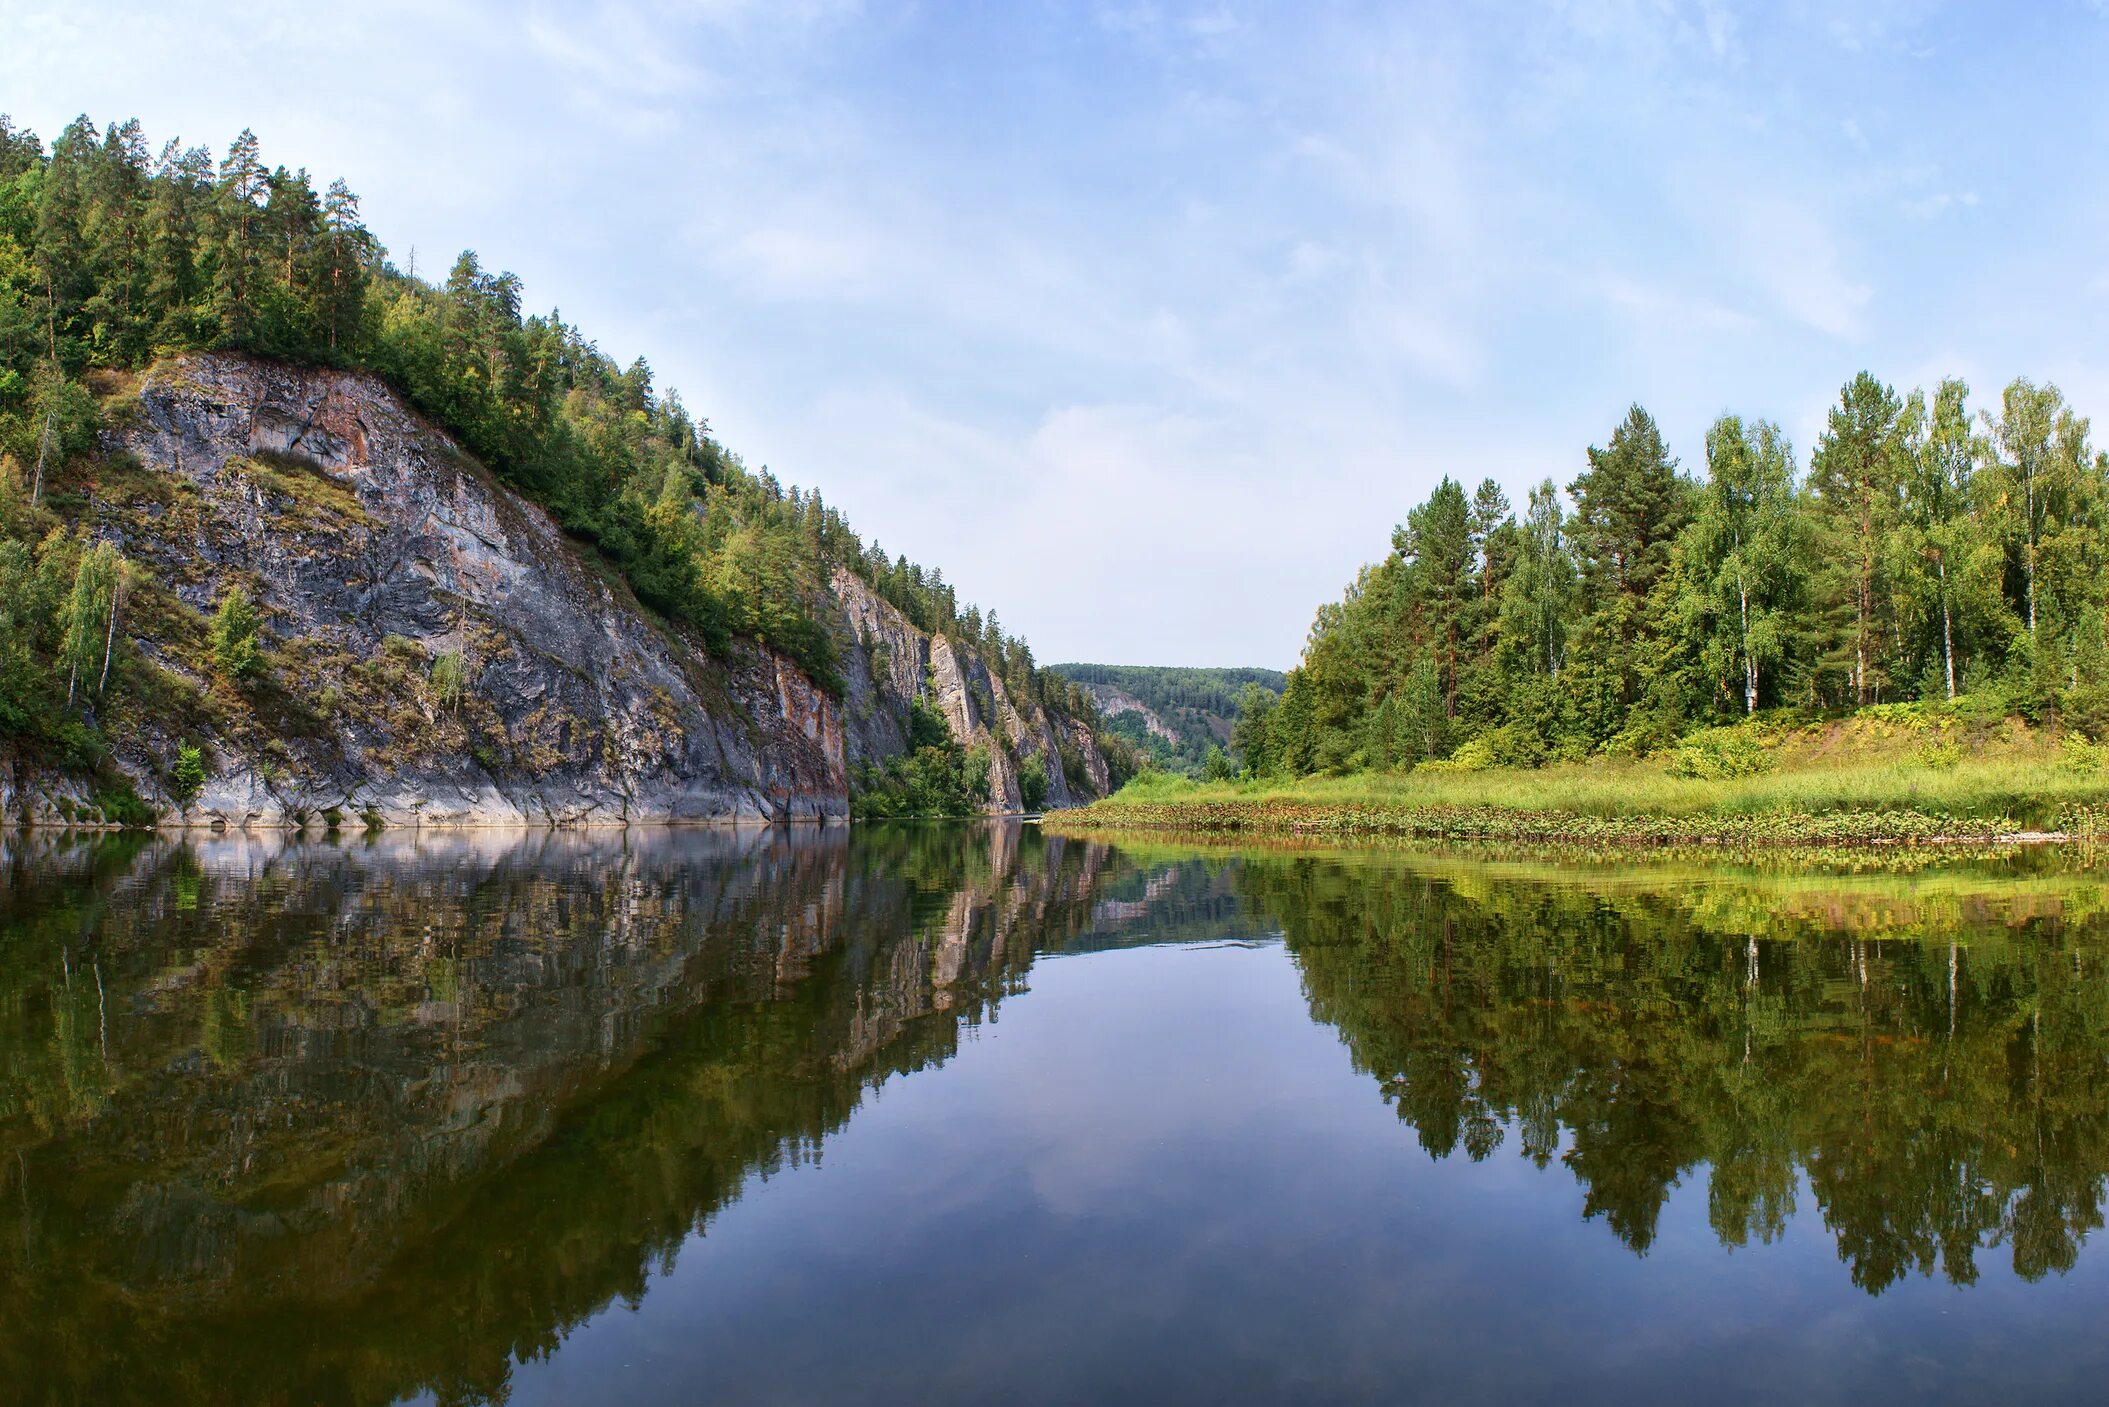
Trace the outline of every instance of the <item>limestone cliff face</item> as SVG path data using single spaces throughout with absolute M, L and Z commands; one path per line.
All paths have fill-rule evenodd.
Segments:
M 1072 770 L 1103 792 L 1106 768 L 1088 729 L 1014 708 L 977 657 L 922 634 L 847 570 L 832 583 L 849 692 L 838 704 L 783 656 L 749 643 L 713 655 L 694 633 L 653 620 L 611 573 L 372 376 L 201 354 L 159 365 L 140 380 L 134 405 L 113 407 L 105 443 L 110 469 L 89 507 L 96 530 L 145 570 L 123 624 L 133 647 L 167 679 L 166 699 L 109 731 L 113 759 L 146 801 L 173 819 L 168 770 L 182 741 L 204 745 L 209 779 L 186 819 L 239 826 L 375 819 L 387 825 L 491 825 L 847 818 L 851 767 L 904 749 L 909 699 L 933 689 L 963 743 L 990 748 L 995 810 L 1018 810 L 1017 763 L 1035 751 L 1047 757 L 1051 804 L 1070 804 L 1054 730 L 1066 727 Z M 269 663 L 264 679 L 235 691 L 213 679 L 205 622 L 230 586 L 248 590 L 262 611 Z M 82 785 L 0 759 L 0 812 L 37 823 L 74 815 Z M 459 693 L 441 682 L 459 661 Z
M 98 505 L 98 523 L 171 599 L 142 598 L 128 615 L 138 650 L 172 677 L 173 693 L 201 701 L 115 739 L 115 759 L 147 801 L 173 813 L 164 771 L 181 739 L 205 744 L 211 775 L 189 819 L 238 825 L 297 823 L 332 811 L 397 825 L 831 818 L 846 816 L 845 754 L 838 707 L 784 658 L 752 646 L 709 658 L 698 640 L 649 621 L 626 591 L 568 541 L 544 512 L 511 494 L 373 377 L 197 355 L 148 372 L 110 447 L 135 465 L 123 487 Z M 232 584 L 255 595 L 274 651 L 268 682 L 218 705 L 204 667 L 200 622 Z M 432 682 L 440 656 L 460 658 L 465 684 L 456 700 Z M 36 796 L 11 797 L 10 811 L 34 811 Z
M 850 571 L 837 568 L 829 587 L 842 613 L 845 752 L 851 766 L 895 756 L 905 747 L 911 701 L 920 699 L 938 709 L 962 746 L 985 749 L 991 762 L 989 811 L 998 815 L 1021 811 L 1020 768 L 1029 757 L 1040 757 L 1047 777 L 1046 806 L 1067 808 L 1105 795 L 1111 788 L 1110 769 L 1088 724 L 1053 712 L 1034 700 L 1018 701 L 978 652 L 942 634 L 927 635 Z

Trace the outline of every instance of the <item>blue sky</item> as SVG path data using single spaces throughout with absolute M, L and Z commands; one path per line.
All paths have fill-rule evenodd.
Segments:
M 270 160 L 349 180 L 397 261 L 440 272 L 464 246 L 526 279 L 529 306 L 558 307 L 621 359 L 641 353 L 750 462 L 822 490 L 865 534 L 928 564 L 1028 638 L 1041 660 L 1288 666 L 1319 601 L 1335 596 L 1439 476 L 1568 483 L 1632 400 L 1647 404 L 1694 468 L 1705 424 L 1724 409 L 1781 421 L 1805 457 L 1838 386 L 1863 366 L 1902 386 L 1963 374 L 1983 405 L 2015 374 L 2057 381 L 2085 412 L 2109 409 L 2109 103 L 2102 98 L 2109 23 L 2099 5 L 1763 4 L 1588 0 L 1530 5 L 861 4 L 820 0 L 484 5 L 29 4 L 0 0 L 0 108 L 49 136 L 78 111 L 215 147 L 251 125 Z

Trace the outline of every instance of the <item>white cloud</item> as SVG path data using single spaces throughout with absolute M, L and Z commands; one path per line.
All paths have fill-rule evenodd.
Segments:
M 1978 198 L 1974 191 L 1936 191 L 1926 195 L 1905 200 L 1900 205 L 1901 211 L 1909 218 L 1916 220 L 1930 220 L 1956 208 L 1968 209 L 1977 206 Z
M 1696 431 L 1724 404 L 1798 428 L 1853 370 L 1918 365 L 1926 348 L 1970 348 L 1976 365 L 2036 370 L 2058 289 L 2096 287 L 2100 158 L 2088 144 L 2024 142 L 2062 100 L 2081 123 L 2092 99 L 2056 61 L 2072 36 L 2004 31 L 2010 50 L 1970 42 L 1971 15 L 1927 26 L 1913 3 L 1753 6 L 1703 0 L 1569 0 L 1518 8 L 1327 6 L 1287 13 L 1181 0 L 973 12 L 744 0 L 369 6 L 355 12 L 171 2 L 82 18 L 79 5 L 22 5 L 0 71 L 7 106 L 49 136 L 81 107 L 215 147 L 250 124 L 272 158 L 352 180 L 380 236 L 429 271 L 471 244 L 623 359 L 642 353 L 747 458 L 821 490 L 868 534 L 926 561 L 1055 655 L 1286 663 L 1310 619 L 1441 473 L 1564 481 L 1629 400 L 1648 403 L 1697 463 Z M 1938 42 L 1984 101 L 1937 93 L 1905 46 Z M 1976 202 L 2025 219 L 1957 219 Z
M 1690 295 L 1615 272 L 1583 280 L 1581 286 L 1590 294 L 1620 313 L 1640 332 L 1651 337 L 1680 336 L 1692 333 L 1747 329 L 1753 323 L 1749 315 L 1705 297 Z
M 1733 225 L 1726 233 L 1745 277 L 1771 298 L 1780 313 L 1831 337 L 1856 340 L 1867 334 L 1866 314 L 1873 300 L 1873 286 L 1848 274 L 1838 244 L 1826 223 L 1809 208 L 1778 195 L 1753 195 L 1732 206 Z
M 873 260 L 871 250 L 861 238 L 847 231 L 782 225 L 763 225 L 738 233 L 718 258 L 729 277 L 756 279 L 764 289 L 775 296 L 808 299 L 825 299 L 856 294 L 868 288 Z

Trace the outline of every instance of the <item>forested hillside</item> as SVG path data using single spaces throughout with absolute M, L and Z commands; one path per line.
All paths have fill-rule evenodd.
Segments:
M 1460 764 L 1528 766 L 1600 752 L 1644 754 L 1697 729 L 1776 709 L 1807 718 L 1897 702 L 2059 724 L 2093 736 L 2109 726 L 2109 537 L 2109 459 L 2089 445 L 2089 424 L 2054 386 L 2018 379 L 1980 406 L 1960 379 L 1903 394 L 1864 372 L 1845 386 L 1805 467 L 1777 424 L 1725 414 L 1711 426 L 1696 464 L 1682 467 L 1647 412 L 1636 405 L 1563 491 L 1550 477 L 1531 490 L 1519 515 L 1492 479 L 1470 490 L 1447 476 L 1393 533 L 1390 554 L 1358 576 L 1341 600 L 1321 606 L 1278 706 L 1256 698 L 1239 719 L 1234 749 L 1243 768 L 1264 775 L 1396 768 L 1448 757 Z
M 1078 664 L 1053 665 L 1054 672 L 1089 691 L 1108 732 L 1128 743 L 1141 759 L 1157 769 L 1199 775 L 1228 770 L 1227 755 L 1232 726 L 1243 701 L 1260 710 L 1284 688 L 1285 676 L 1279 671 L 1255 668 L 1226 669 Z
M 556 313 L 526 314 L 520 281 L 464 252 L 436 285 L 397 268 L 361 219 L 358 198 L 340 180 L 319 191 L 306 171 L 268 165 L 247 131 L 221 157 L 171 140 L 155 154 L 137 121 L 98 129 L 83 116 L 49 145 L 0 117 L 0 735 L 87 763 L 98 753 L 95 701 L 128 685 L 123 614 L 143 568 L 96 530 L 81 488 L 65 479 L 67 464 L 96 451 L 110 401 L 129 389 L 123 375 L 187 350 L 228 349 L 284 363 L 374 372 L 612 568 L 644 603 L 718 652 L 740 639 L 785 653 L 830 695 L 843 696 L 842 648 L 823 607 L 831 573 L 845 567 L 924 632 L 941 632 L 985 658 L 1013 698 L 1089 718 L 1088 697 L 1035 666 L 1028 647 L 957 596 L 941 576 L 862 540 L 822 497 L 745 466 L 639 357 L 623 366 Z M 245 597 L 229 604 L 234 637 L 254 636 L 253 612 Z

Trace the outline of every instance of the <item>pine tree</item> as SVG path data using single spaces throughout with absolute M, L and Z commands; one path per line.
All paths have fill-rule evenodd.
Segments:
M 1424 504 L 1410 511 L 1406 525 L 1394 531 L 1394 547 L 1409 569 L 1404 579 L 1418 625 L 1417 636 L 1437 660 L 1446 717 L 1455 717 L 1460 673 L 1460 651 L 1467 628 L 1466 609 L 1477 596 L 1471 516 L 1461 485 L 1446 475 Z
M 270 182 L 255 134 L 246 128 L 231 145 L 220 167 L 217 197 L 224 231 L 214 259 L 213 308 L 223 337 L 232 345 L 248 346 L 255 335 L 257 288 L 262 274 L 262 204 Z
M 1882 616 L 1887 597 L 1881 575 L 1884 542 L 1896 527 L 1896 506 L 1904 471 L 1899 438 L 1902 405 L 1894 390 L 1863 371 L 1844 387 L 1811 463 L 1809 485 L 1828 570 L 1842 585 L 1825 591 L 1828 599 L 1842 603 L 1844 620 L 1831 628 L 1830 664 L 1843 669 L 1847 698 L 1856 705 L 1874 701 L 1888 682 L 1881 644 Z
M 1581 597 L 1594 670 L 1598 671 L 1605 703 L 1620 713 L 1641 699 L 1643 682 L 1638 657 L 1647 641 L 1662 629 L 1663 605 L 1650 599 L 1669 568 L 1672 542 L 1690 519 L 1691 486 L 1679 475 L 1654 420 L 1635 404 L 1605 447 L 1588 449 L 1588 468 L 1568 488 L 1576 507 L 1572 529 L 1581 578 Z

